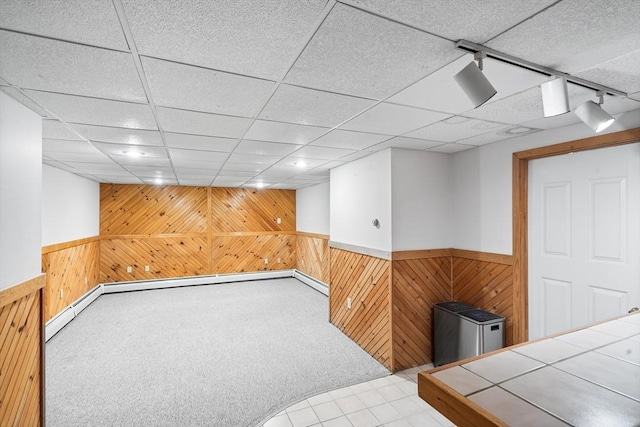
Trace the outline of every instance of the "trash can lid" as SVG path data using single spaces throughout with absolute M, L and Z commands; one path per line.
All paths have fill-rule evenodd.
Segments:
M 447 301 L 449 302 L 444 302 L 438 303 L 435 305 L 449 311 L 456 313 L 467 310 L 475 309 L 476 308 L 472 306 L 461 302 L 455 301 Z
M 474 309 L 470 310 L 466 310 L 460 313 L 460 316 L 466 317 L 479 323 L 483 323 L 498 320 L 504 320 L 503 317 L 486 311 L 478 309 Z

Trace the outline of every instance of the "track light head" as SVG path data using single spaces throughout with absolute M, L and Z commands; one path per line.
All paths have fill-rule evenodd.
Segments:
M 482 60 L 485 56 L 483 52 L 476 52 L 475 59 L 479 60 L 480 68 L 475 62 L 471 62 L 453 77 L 454 79 L 474 105 L 477 108 L 486 102 L 496 94 L 496 90 L 482 72 Z
M 597 95 L 599 98 L 599 103 L 597 104 L 591 100 L 587 101 L 576 108 L 574 112 L 584 123 L 590 127 L 597 133 L 601 132 L 610 126 L 615 120 L 612 116 L 605 111 L 601 106 L 603 103 L 604 92 L 598 90 Z
M 541 90 L 543 105 L 544 117 L 551 117 L 564 114 L 570 111 L 570 107 L 568 97 L 568 91 L 566 78 L 559 77 L 555 79 L 544 83 L 540 86 Z

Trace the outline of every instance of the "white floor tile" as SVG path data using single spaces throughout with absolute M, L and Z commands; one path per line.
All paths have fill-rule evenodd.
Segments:
M 391 401 L 399 399 L 406 397 L 406 394 L 395 385 L 392 384 L 378 389 L 377 390 L 385 399 L 387 401 Z
M 310 406 L 308 402 L 305 400 L 302 401 L 297 403 L 287 408 L 286 411 L 288 413 L 294 412 L 304 408 L 306 408 Z
M 416 403 L 411 397 L 406 397 L 401 399 L 393 401 L 394 402 L 389 403 L 399 411 L 403 416 L 408 416 L 416 414 L 425 410 L 425 407 Z
M 354 427 L 374 427 L 379 425 L 380 423 L 376 417 L 367 409 L 360 411 L 347 415 L 348 418 Z
M 374 389 L 370 382 L 363 382 L 365 383 L 356 384 L 349 387 L 353 394 L 357 394 Z
M 387 377 L 386 377 L 389 381 L 390 382 L 394 384 L 397 383 L 405 381 L 405 379 L 399 376 L 394 374 Z
M 325 422 L 323 423 L 323 427 L 352 427 L 353 425 L 346 416 L 342 416 Z
M 410 381 L 402 381 L 404 382 L 394 384 L 407 396 L 413 395 L 417 395 L 418 391 L 417 383 Z
M 365 405 L 356 395 L 353 395 L 338 399 L 335 402 L 345 414 L 356 412 L 367 408 Z
M 312 408 L 316 414 L 319 420 L 322 422 L 345 415 L 334 401 L 333 401 L 314 406 Z
M 427 412 L 423 412 L 416 414 L 405 419 L 409 421 L 412 426 L 417 427 L 442 427 L 442 424 L 441 424 Z
M 384 387 L 392 384 L 388 376 L 386 377 L 382 377 L 368 382 L 372 387 L 377 389 L 378 388 Z
M 334 399 L 327 393 L 324 393 L 308 398 L 307 401 L 311 407 L 322 403 L 330 402 Z
M 293 427 L 307 427 L 320 422 L 320 421 L 311 407 L 306 407 L 306 408 L 293 412 L 287 413 L 290 419 Z
M 345 387 L 337 390 L 331 391 L 330 390 L 329 394 L 334 400 L 337 399 L 351 395 L 353 395 L 353 391 L 349 387 Z
M 358 394 L 357 397 L 363 402 L 365 406 L 370 407 L 378 405 L 386 402 L 386 399 L 376 390 L 371 390 L 366 392 Z
M 289 419 L 289 417 L 285 414 L 281 415 L 278 415 L 272 418 L 264 424 L 264 427 L 292 427 L 292 423 Z
M 396 420 L 389 423 L 384 424 L 383 426 L 386 427 L 414 427 L 406 418 L 404 419 Z
M 386 423 L 403 418 L 403 415 L 393 406 L 389 403 L 384 404 L 380 405 L 370 408 L 369 409 L 378 420 L 382 423 Z

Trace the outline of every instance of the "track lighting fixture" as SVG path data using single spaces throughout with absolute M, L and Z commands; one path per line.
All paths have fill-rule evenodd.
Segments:
M 478 61 L 478 65 L 472 61 L 453 77 L 456 82 L 475 106 L 475 108 L 479 107 L 495 95 L 497 91 L 482 72 L 483 66 L 483 59 L 487 56 L 483 51 L 475 52 L 474 59 Z
M 591 100 L 587 101 L 576 108 L 574 112 L 584 123 L 590 127 L 597 133 L 601 132 L 610 126 L 615 120 L 611 115 L 604 111 L 602 107 L 604 94 L 604 91 L 597 91 L 596 94 L 600 100 L 597 104 Z
M 544 117 L 551 117 L 567 113 L 570 109 L 568 95 L 567 80 L 563 77 L 559 77 L 555 79 L 544 83 L 540 86 L 541 90 L 543 105 Z

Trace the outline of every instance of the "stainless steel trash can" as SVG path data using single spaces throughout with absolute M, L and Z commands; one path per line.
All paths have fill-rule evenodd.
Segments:
M 504 344 L 504 317 L 455 301 L 438 303 L 434 306 L 433 329 L 433 361 L 435 367 L 502 348 Z

